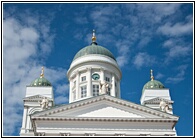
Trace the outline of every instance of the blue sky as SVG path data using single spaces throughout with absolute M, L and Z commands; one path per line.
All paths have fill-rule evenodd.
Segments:
M 170 93 L 171 97 L 174 102 L 173 108 L 174 114 L 180 117 L 179 121 L 176 126 L 178 136 L 193 136 L 193 3 L 73 3 L 3 3 L 3 102 L 3 135 L 8 136 L 18 136 L 20 131 L 23 111 L 23 99 L 25 95 L 26 88 L 34 79 L 38 78 L 41 72 L 41 67 L 45 66 L 45 76 L 52 84 L 54 89 L 55 103 L 60 104 L 68 103 L 69 83 L 66 76 L 67 72 L 75 54 L 81 49 L 91 43 L 92 30 L 96 29 L 97 43 L 107 48 L 114 54 L 120 67 L 122 72 L 121 89 L 121 98 L 136 103 L 140 104 L 140 98 L 144 84 L 150 80 L 150 69 L 154 70 L 155 79 L 161 81 L 165 87 L 170 89 Z

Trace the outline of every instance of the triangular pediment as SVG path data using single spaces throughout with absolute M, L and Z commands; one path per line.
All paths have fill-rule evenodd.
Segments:
M 35 96 L 26 97 L 22 100 L 26 100 L 27 102 L 27 100 L 31 101 L 36 100 L 42 100 L 44 98 L 48 98 L 46 99 L 51 100 L 51 98 L 40 95 L 33 95 Z
M 172 104 L 173 102 L 173 101 L 166 99 L 158 97 L 144 101 L 144 104 L 158 104 L 162 101 L 166 102 L 168 104 Z
M 59 118 L 61 119 L 69 117 L 76 118 L 127 118 L 132 119 L 130 118 L 137 119 L 166 119 L 178 119 L 178 117 L 173 115 L 156 110 L 140 105 L 127 101 L 120 99 L 107 95 L 103 95 L 95 97 L 94 97 L 83 100 L 69 104 L 51 108 L 51 109 L 46 110 L 32 115 L 32 118 Z

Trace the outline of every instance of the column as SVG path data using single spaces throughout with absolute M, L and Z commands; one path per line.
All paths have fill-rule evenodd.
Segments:
M 92 95 L 92 78 L 91 77 L 92 73 L 92 69 L 91 68 L 87 68 L 87 97 L 93 96 Z
M 115 89 L 116 91 L 115 82 L 115 76 L 116 75 L 112 74 L 112 85 L 111 92 L 111 96 L 118 97 L 116 96 L 115 95 Z
M 78 70 L 76 73 L 76 100 L 80 98 L 80 93 L 79 90 L 80 92 L 79 88 L 79 84 L 80 78 L 79 74 L 80 74 Z
M 104 82 L 104 69 L 102 67 L 100 70 L 100 81 L 103 82 Z
M 120 99 L 121 97 L 120 86 L 120 82 L 119 80 L 117 84 L 118 86 L 118 95 Z
M 25 133 L 26 126 L 27 120 L 27 108 L 28 110 L 27 106 L 24 106 L 23 117 L 22 125 L 21 132 L 21 133 Z
M 70 76 L 69 83 L 69 102 L 70 104 L 73 100 L 73 94 L 72 89 L 73 85 L 73 81 Z

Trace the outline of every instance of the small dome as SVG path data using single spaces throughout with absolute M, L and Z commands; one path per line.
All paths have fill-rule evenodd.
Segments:
M 78 52 L 75 56 L 73 60 L 74 60 L 80 57 L 87 55 L 93 54 L 97 54 L 107 56 L 115 60 L 116 62 L 116 60 L 112 53 L 107 49 L 103 47 L 96 44 L 97 43 L 93 43 L 90 45 L 85 47 Z
M 160 89 L 165 88 L 163 84 L 159 81 L 155 80 L 150 80 L 152 81 L 149 81 L 144 85 L 142 93 L 144 90 L 145 89 Z
M 160 81 L 154 80 L 153 71 L 152 69 L 151 72 L 151 80 L 146 83 L 143 88 L 142 92 L 146 89 L 159 89 L 166 88 L 164 86 Z
M 30 86 L 52 86 L 50 82 L 45 78 L 44 77 L 40 77 L 31 82 Z
M 44 77 L 44 67 L 42 67 L 42 71 L 39 78 L 35 79 L 33 82 L 31 82 L 30 86 L 52 86 L 50 82 L 45 78 Z

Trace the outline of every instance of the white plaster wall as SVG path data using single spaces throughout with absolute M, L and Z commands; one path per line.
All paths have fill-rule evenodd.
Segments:
M 152 99 L 158 97 L 163 98 L 169 100 L 171 100 L 170 93 L 169 94 L 169 89 L 164 89 L 166 88 L 162 89 L 145 89 L 142 95 L 140 100 L 142 105 L 144 101 Z
M 33 87 L 35 86 L 31 87 L 30 86 L 28 87 L 27 85 L 26 90 L 26 96 L 24 97 L 28 97 L 37 95 L 41 95 L 49 98 L 53 98 L 53 91 L 52 87 L 48 86 L 50 87 L 40 87 L 42 86 L 38 87 Z
M 124 134 L 127 136 L 139 136 L 144 135 L 155 136 L 174 135 L 175 135 L 175 131 L 171 128 L 173 123 L 153 122 L 118 122 L 98 121 L 48 121 L 44 121 L 40 120 L 39 123 L 36 123 L 37 127 L 37 129 L 36 127 L 37 132 L 44 132 L 46 136 L 54 136 L 52 135 L 59 136 L 61 132 L 62 133 L 70 133 L 71 136 L 77 135 L 83 136 L 87 133 L 95 133 L 95 136 L 113 136 L 116 134 Z
M 110 78 L 110 82 L 108 82 L 110 86 L 110 95 L 116 97 L 115 89 L 116 91 L 117 89 L 117 97 L 121 98 L 120 97 L 120 87 L 121 72 L 116 61 L 109 57 L 100 55 L 93 54 L 91 55 L 87 55 L 79 58 L 73 61 L 67 73 L 68 78 L 70 82 L 70 84 L 73 84 L 75 80 L 76 81 L 76 85 L 74 89 L 71 86 L 70 89 L 70 94 L 72 94 L 73 90 L 76 90 L 77 99 L 73 100 L 73 96 L 69 98 L 69 103 L 75 102 L 81 100 L 91 97 L 92 97 L 93 94 L 92 89 L 92 84 L 99 84 L 100 80 L 102 82 L 104 82 L 106 76 Z M 82 85 L 87 85 L 87 95 L 85 98 L 81 98 L 80 93 L 80 89 Z M 97 73 L 100 75 L 100 79 L 98 80 L 94 80 L 90 77 L 95 73 Z M 86 81 L 82 82 L 81 83 L 81 78 L 82 76 L 86 76 Z M 116 81 L 117 85 L 115 87 L 115 83 Z M 114 79 L 116 80 L 111 80 Z

